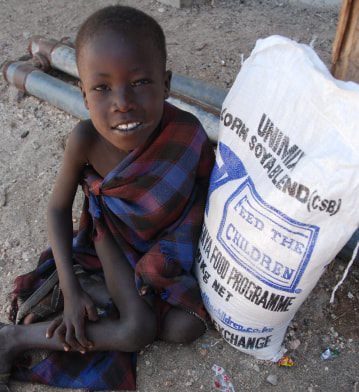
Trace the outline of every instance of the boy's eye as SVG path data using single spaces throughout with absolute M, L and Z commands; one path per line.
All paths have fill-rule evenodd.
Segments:
M 100 85 L 94 88 L 95 91 L 107 91 L 109 89 L 107 85 L 103 84 Z
M 142 79 L 135 81 L 130 84 L 134 87 L 138 87 L 149 83 L 149 80 L 145 79 Z

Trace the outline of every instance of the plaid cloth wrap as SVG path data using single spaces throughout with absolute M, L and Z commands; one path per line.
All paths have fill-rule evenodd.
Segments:
M 141 294 L 156 293 L 172 305 L 181 307 L 205 319 L 205 314 L 196 280 L 190 273 L 201 228 L 210 175 L 214 162 L 214 153 L 205 133 L 197 119 L 165 102 L 164 116 L 157 132 L 142 146 L 132 152 L 104 180 L 90 167 L 85 169 L 83 189 L 87 196 L 81 218 L 80 227 L 73 244 L 73 261 L 88 271 L 99 273 L 101 265 L 94 250 L 93 241 L 99 240 L 103 234 L 104 224 L 108 227 L 126 254 L 135 271 L 137 287 Z M 55 352 L 32 368 L 18 363 L 11 374 L 13 378 L 24 381 L 41 383 L 64 388 L 84 388 L 88 390 L 136 390 L 136 353 L 126 353 L 115 351 L 83 354 Z M 18 299 L 24 301 L 41 286 L 56 268 L 51 249 L 47 249 L 41 254 L 37 269 L 16 278 L 9 318 L 15 322 L 18 309 Z
M 136 364 L 137 354 L 133 353 L 112 351 L 106 352 L 95 352 L 83 354 L 74 352 L 70 353 L 64 352 L 52 352 L 47 358 L 40 362 L 30 369 L 27 366 L 19 364 L 13 370 L 11 375 L 12 379 L 34 383 L 39 383 L 62 388 L 76 389 L 78 388 L 86 391 L 121 390 L 131 391 L 136 390 Z
M 87 197 L 86 203 L 81 220 L 79 238 L 93 233 L 93 241 L 100 240 L 106 226 L 123 250 L 135 271 L 137 289 L 141 295 L 156 294 L 173 306 L 178 306 L 205 319 L 205 314 L 197 281 L 191 272 L 202 224 L 211 170 L 214 164 L 214 151 L 200 123 L 194 116 L 175 107 L 166 102 L 163 117 L 159 127 L 146 143 L 131 153 L 103 179 L 89 166 L 85 171 L 83 188 Z
M 136 365 L 137 353 L 122 352 L 118 351 L 94 352 L 83 354 L 72 352 L 55 351 L 50 353 L 48 357 L 33 365 L 22 359 L 14 365 L 11 375 L 12 379 L 34 383 L 40 383 L 63 388 L 82 388 L 87 391 L 108 390 L 136 390 Z M 42 252 L 38 261 L 38 267 L 32 271 L 15 279 L 15 287 L 9 317 L 11 321 L 15 322 L 18 309 L 18 300 L 23 301 L 39 289 L 56 268 L 51 248 Z M 74 239 L 73 254 L 73 264 L 81 264 L 85 270 L 93 272 L 98 270 L 98 259 L 93 249 L 79 247 L 75 237 Z M 105 313 L 100 317 L 106 317 Z

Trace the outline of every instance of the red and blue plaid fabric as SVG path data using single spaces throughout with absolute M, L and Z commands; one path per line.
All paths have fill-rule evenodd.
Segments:
M 80 223 L 80 228 L 74 241 L 73 260 L 86 270 L 97 272 L 101 270 L 101 265 L 94 251 L 93 242 L 101 238 L 104 227 L 108 228 L 125 253 L 135 272 L 136 285 L 141 295 L 154 294 L 167 301 L 170 305 L 181 307 L 205 320 L 206 316 L 197 281 L 191 271 L 201 229 L 211 171 L 215 161 L 213 149 L 199 121 L 189 113 L 182 111 L 166 102 L 163 117 L 159 127 L 146 143 L 131 153 L 103 179 L 90 166 L 85 169 L 83 187 L 86 197 Z M 89 390 L 135 390 L 135 354 L 116 352 L 86 354 L 55 352 L 31 369 L 19 367 L 13 375 L 18 379 L 66 388 L 85 388 Z M 16 279 L 11 314 L 12 320 L 16 319 L 17 298 L 24 300 L 36 290 L 55 269 L 52 253 L 49 248 L 41 255 L 37 269 Z
M 97 352 L 82 354 L 78 353 L 54 352 L 49 355 L 46 359 L 40 362 L 31 369 L 27 367 L 18 365 L 12 374 L 12 378 L 22 381 L 32 382 L 45 384 L 57 387 L 74 389 L 81 388 L 87 391 L 118 390 L 124 390 L 131 391 L 136 389 L 136 353 L 129 353 L 112 351 L 110 352 Z
M 126 158 L 103 179 L 90 166 L 86 169 L 83 188 L 89 203 L 89 209 L 92 219 L 88 216 L 82 216 L 82 228 L 94 230 L 94 240 L 101 238 L 104 227 L 109 228 L 114 237 L 125 253 L 135 272 L 137 288 L 140 294 L 154 293 L 174 306 L 179 306 L 204 318 L 205 314 L 196 278 L 191 272 L 202 224 L 211 171 L 214 164 L 214 153 L 207 136 L 198 120 L 194 116 L 175 107 L 166 102 L 163 117 L 159 128 L 144 145 L 130 153 Z
M 82 388 L 87 391 L 108 390 L 136 390 L 136 363 L 137 353 L 113 351 L 108 352 L 98 352 L 82 354 L 74 352 L 51 352 L 49 356 L 32 367 L 22 363 L 18 363 L 14 366 L 11 376 L 14 379 L 22 381 L 45 384 L 63 388 Z M 52 252 L 50 248 L 42 252 L 38 262 L 38 266 L 35 270 L 16 278 L 9 319 L 15 323 L 18 308 L 18 300 L 24 301 L 39 289 L 56 268 Z M 98 259 L 93 249 L 79 247 L 74 237 L 73 258 L 74 264 L 81 264 L 85 270 L 92 272 L 99 272 L 99 266 Z

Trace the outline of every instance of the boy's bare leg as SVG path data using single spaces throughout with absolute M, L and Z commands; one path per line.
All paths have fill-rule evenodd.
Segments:
M 99 277 L 95 279 L 85 273 L 77 275 L 81 288 L 91 297 L 97 307 L 104 309 L 109 303 L 111 297 L 103 279 Z M 22 324 L 30 324 L 39 321 L 36 313 L 29 312 L 23 319 Z M 47 296 L 42 299 L 39 303 L 45 306 L 51 307 L 52 295 L 53 295 L 51 291 Z
M 46 336 L 47 329 L 51 322 L 44 322 L 25 325 L 7 325 L 0 330 L 0 374 L 4 374 L 9 372 L 16 357 L 24 351 L 31 349 L 44 349 L 54 351 L 64 351 L 64 343 L 55 336 L 49 339 Z M 87 351 L 110 351 L 117 350 L 133 352 L 144 346 L 143 345 L 146 340 L 139 338 L 137 342 L 135 339 L 129 339 L 128 326 L 118 319 L 113 319 L 103 318 L 94 323 L 90 322 L 86 323 L 86 334 L 93 343 L 93 348 Z M 75 345 L 72 351 L 78 351 L 82 348 Z M 144 326 L 143 331 L 146 336 L 146 329 Z
M 95 242 L 96 251 L 100 260 L 103 269 L 106 286 L 112 300 L 118 310 L 120 315 L 120 319 L 126 320 L 126 324 L 130 328 L 129 335 L 133 336 L 136 341 L 141 341 L 143 334 L 148 335 L 145 339 L 147 342 L 143 346 L 147 345 L 149 340 L 153 341 L 156 337 L 157 333 L 157 320 L 155 312 L 144 299 L 138 294 L 135 282 L 135 274 L 122 250 L 115 240 L 110 232 L 106 231 L 103 237 L 100 241 Z
M 172 308 L 167 314 L 162 323 L 159 338 L 167 342 L 172 343 L 189 343 L 193 341 L 202 336 L 206 329 L 205 325 L 200 319 L 193 315 L 183 310 L 176 308 Z
M 56 351 L 64 351 L 64 343 L 55 336 L 50 339 L 46 339 L 46 333 L 51 322 L 44 322 L 27 325 L 8 325 L 0 330 L 0 374 L 8 373 L 14 360 L 22 351 L 30 349 L 44 349 Z M 144 319 L 141 328 L 142 335 L 137 334 L 139 329 L 135 328 L 135 333 L 129 330 L 130 324 L 121 319 L 111 319 L 103 318 L 96 322 L 90 322 L 86 323 L 86 335 L 94 344 L 93 348 L 88 351 L 110 351 L 117 350 L 135 352 L 153 340 L 151 333 L 146 333 L 146 322 Z M 205 329 L 204 324 L 196 317 L 186 312 L 179 309 L 171 309 L 168 313 L 163 323 L 160 338 L 166 341 L 174 343 L 184 343 L 193 341 L 204 333 Z M 73 351 L 80 350 L 81 346 L 74 346 Z M 144 340 L 143 336 L 148 336 Z
M 123 273 L 119 271 L 120 258 L 125 258 L 121 250 L 115 242 L 111 234 L 107 233 L 104 239 L 96 244 L 96 250 L 101 260 L 105 275 L 106 285 L 121 315 L 126 315 L 130 316 L 146 310 L 147 313 L 150 308 L 142 310 L 139 309 L 143 307 L 144 300 L 135 292 L 129 294 L 125 286 L 120 288 L 118 284 L 118 276 Z M 161 326 L 160 337 L 161 339 L 171 343 L 189 343 L 201 336 L 205 331 L 205 324 L 198 318 L 183 310 L 176 308 L 172 308 L 167 314 Z M 134 280 L 134 273 L 126 260 L 127 267 L 129 267 L 128 278 Z M 134 314 L 134 309 L 138 309 L 135 313 Z
M 85 334 L 89 340 L 93 342 L 93 347 L 88 351 L 110 351 L 117 350 L 130 352 L 137 351 L 153 341 L 157 332 L 157 321 L 154 313 L 144 300 L 137 294 L 134 278 L 134 272 L 126 260 L 121 259 L 121 255 L 113 251 L 116 247 L 111 236 L 105 236 L 105 238 L 97 244 L 98 252 L 107 259 L 103 265 L 107 284 L 112 298 L 120 312 L 121 317 L 116 319 L 106 318 L 101 318 L 96 322 L 86 322 Z M 46 338 L 47 329 L 53 322 L 36 323 L 27 325 L 9 325 L 0 329 L 0 374 L 8 373 L 14 360 L 22 351 L 30 349 L 45 349 L 57 351 L 63 351 L 65 346 L 70 345 L 73 351 L 84 351 L 74 337 L 72 342 L 65 342 L 65 337 L 56 332 L 52 338 Z
M 96 250 L 102 265 L 107 289 L 120 314 L 119 319 L 105 320 L 101 323 L 104 333 L 98 335 L 93 323 L 88 323 L 86 331 L 86 338 L 94 343 L 93 350 L 106 350 L 137 351 L 153 341 L 157 333 L 157 321 L 155 313 L 137 292 L 135 282 L 134 271 L 128 262 L 122 250 L 115 241 L 112 235 L 109 231 L 105 231 L 101 240 L 95 242 Z M 67 334 L 65 343 L 65 337 L 60 327 L 55 330 L 55 336 L 66 345 L 70 347 L 77 347 L 79 342 L 76 338 L 75 334 Z M 81 332 L 81 326 L 75 326 L 75 332 Z M 96 331 L 95 337 L 91 337 L 93 330 Z M 110 343 L 107 348 L 106 343 Z
M 85 327 L 86 337 L 93 342 L 93 347 L 88 351 L 111 351 L 115 350 L 131 352 L 137 351 L 153 341 L 157 333 L 157 322 L 155 314 L 148 304 L 138 295 L 135 285 L 134 272 L 116 243 L 111 234 L 107 233 L 102 240 L 96 243 L 96 249 L 102 262 L 107 289 L 120 313 L 120 318 L 101 318 L 96 322 L 86 322 Z M 6 326 L 0 330 L 0 374 L 6 373 L 10 370 L 12 362 L 22 351 L 30 349 L 45 349 L 62 351 L 66 347 L 70 346 L 73 351 L 84 351 L 74 336 L 69 341 L 65 342 L 65 336 L 61 335 L 61 331 L 57 329 L 51 339 L 45 338 L 48 327 L 54 323 L 52 322 L 37 323 L 26 325 Z
M 137 351 L 153 341 L 156 337 L 157 331 L 157 322 L 155 314 L 147 303 L 138 295 L 135 285 L 134 272 L 110 233 L 106 233 L 102 240 L 96 243 L 96 249 L 102 262 L 107 289 L 120 313 L 120 318 L 115 319 L 107 318 L 101 318 L 96 322 L 86 322 L 85 334 L 88 339 L 93 342 L 93 347 L 88 351 L 111 351 L 115 350 L 131 352 Z M 0 330 L 0 374 L 8 373 L 14 360 L 23 350 L 34 349 L 45 349 L 57 351 L 61 351 L 69 344 L 72 351 L 84 351 L 74 336 L 72 341 L 65 342 L 65 338 L 58 330 L 50 339 L 46 338 L 46 333 L 52 322 L 45 322 L 26 325 L 6 326 Z M 162 327 L 161 338 L 169 342 L 180 343 L 190 342 L 203 334 L 205 328 L 202 322 L 194 316 L 179 309 L 171 309 L 164 320 Z

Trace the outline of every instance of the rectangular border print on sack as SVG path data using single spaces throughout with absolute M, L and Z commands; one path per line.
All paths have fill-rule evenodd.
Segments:
M 295 293 L 302 292 L 297 287 L 300 280 L 310 259 L 319 231 L 317 226 L 300 223 L 290 218 L 265 202 L 258 194 L 249 175 L 241 186 L 231 195 L 225 204 L 219 230 L 217 236 L 218 240 L 224 248 L 239 265 L 270 287 L 288 292 Z M 261 243 L 264 237 L 265 242 Z

